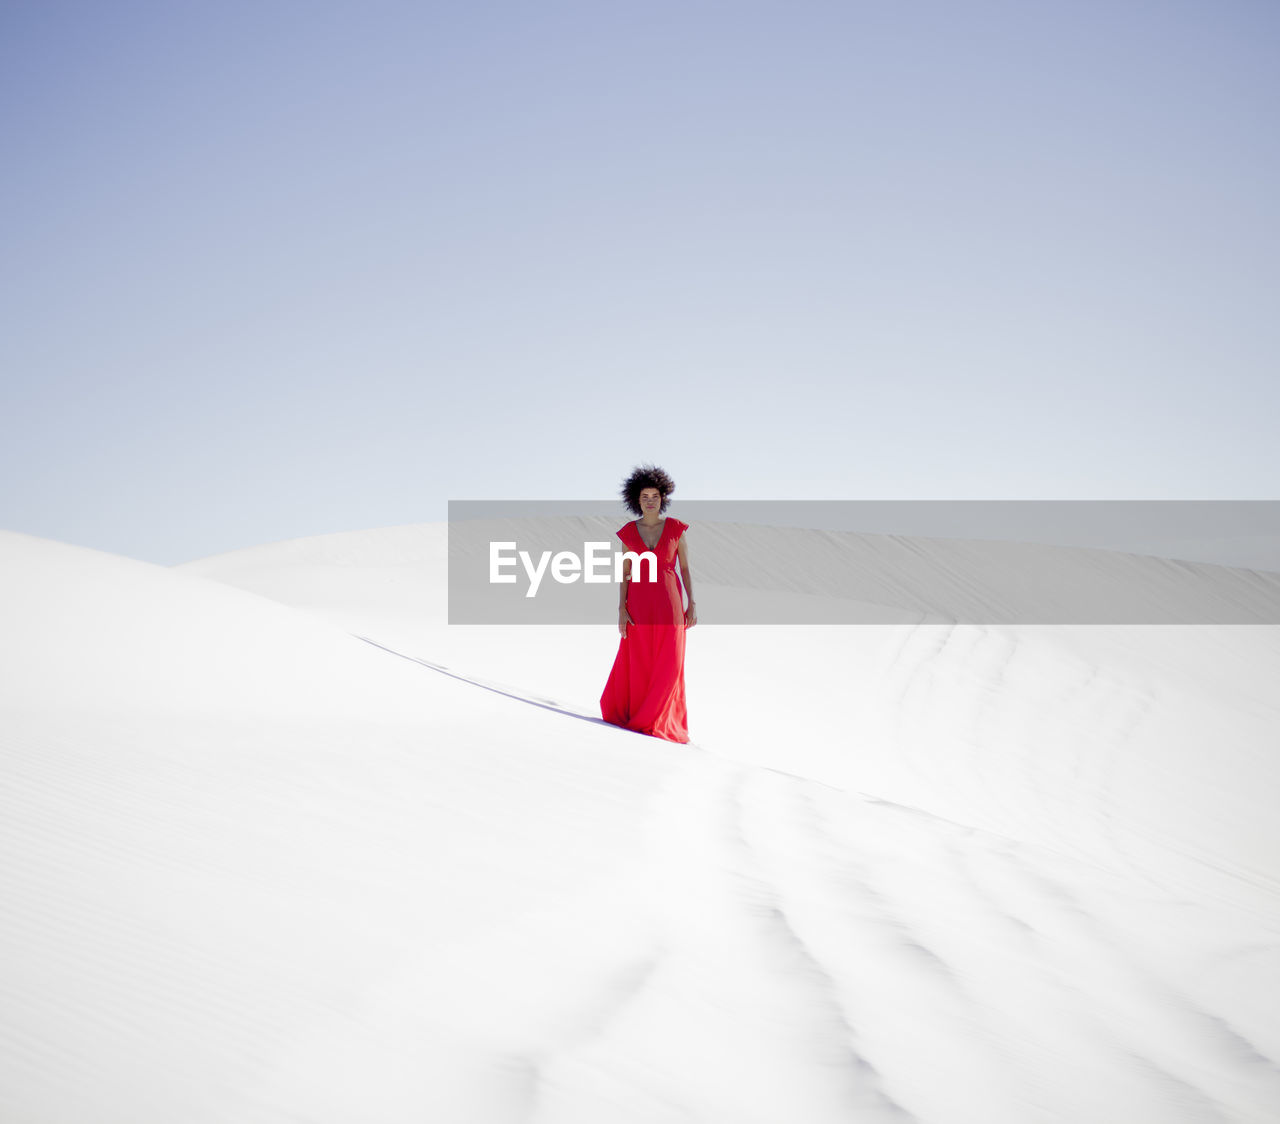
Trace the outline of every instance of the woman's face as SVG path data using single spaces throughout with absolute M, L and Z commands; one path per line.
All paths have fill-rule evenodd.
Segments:
M 659 489 L 652 487 L 646 487 L 639 493 L 639 498 L 642 514 L 656 514 L 661 510 L 662 496 Z

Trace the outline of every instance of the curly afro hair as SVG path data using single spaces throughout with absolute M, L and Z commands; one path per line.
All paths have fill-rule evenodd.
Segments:
M 652 464 L 637 466 L 623 484 L 621 490 L 621 495 L 626 506 L 632 513 L 638 516 L 643 514 L 639 502 L 639 496 L 643 489 L 651 487 L 657 488 L 661 495 L 660 511 L 666 513 L 670 495 L 675 491 L 675 482 L 665 471 Z

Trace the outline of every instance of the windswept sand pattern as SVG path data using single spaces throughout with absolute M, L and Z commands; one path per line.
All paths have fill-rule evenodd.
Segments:
M 1135 893 L 1127 878 L 903 807 L 840 792 L 772 770 L 744 768 L 702 754 L 681 771 L 654 806 L 652 893 L 665 955 L 645 983 L 650 1008 L 675 1016 L 681 1048 L 750 1033 L 772 1043 L 734 1082 L 689 1089 L 672 1080 L 673 1060 L 661 1041 L 645 1040 L 645 1000 L 635 998 L 636 1031 L 619 1018 L 555 1071 L 555 1089 L 533 1118 L 539 1123 L 587 1120 L 607 1106 L 621 1120 L 784 1121 L 786 1106 L 772 1100 L 800 1081 L 812 1097 L 806 1120 L 976 1121 L 1155 1121 L 1192 1124 L 1265 1119 L 1250 1108 L 1280 1094 L 1273 1065 L 1245 1039 L 1148 968 L 1119 932 L 1095 916 L 1072 884 L 1094 887 L 1094 897 Z M 638 1089 L 630 1108 L 612 1100 L 628 1072 L 647 1073 L 644 1091 L 662 1091 L 664 1109 Z M 948 1090 L 973 1081 L 983 1089 L 984 1103 L 958 1103 Z M 590 1090 L 602 1068 L 614 1076 L 609 1097 Z M 1069 1049 L 1077 1062 L 1069 1068 L 1052 1063 Z M 736 996 L 751 991 L 752 1009 L 742 1010 Z

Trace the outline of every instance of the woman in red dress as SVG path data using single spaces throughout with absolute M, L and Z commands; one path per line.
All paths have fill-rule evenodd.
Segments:
M 689 743 L 684 675 L 685 634 L 697 621 L 684 533 L 689 525 L 673 517 L 660 518 L 676 485 L 662 469 L 649 465 L 637 468 L 623 484 L 622 494 L 626 507 L 641 518 L 624 524 L 616 533 L 628 551 L 653 553 L 657 560 L 655 580 L 650 580 L 651 563 L 640 558 L 633 575 L 632 559 L 624 557 L 618 623 L 621 636 L 618 651 L 600 701 L 602 718 L 609 723 L 672 742 Z M 684 609 L 681 582 L 689 605 Z M 674 571 L 678 557 L 680 581 Z

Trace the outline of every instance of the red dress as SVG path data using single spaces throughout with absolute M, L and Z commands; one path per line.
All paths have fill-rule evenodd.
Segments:
M 683 591 L 676 569 L 678 541 L 689 525 L 668 515 L 653 551 L 658 559 L 656 581 L 648 581 L 650 562 L 631 560 L 632 580 L 628 583 L 626 606 L 632 622 L 619 642 L 618 651 L 600 701 L 602 717 L 610 723 L 673 742 L 689 743 L 684 676 L 685 634 Z M 615 532 L 629 551 L 648 551 L 634 522 L 629 522 Z

